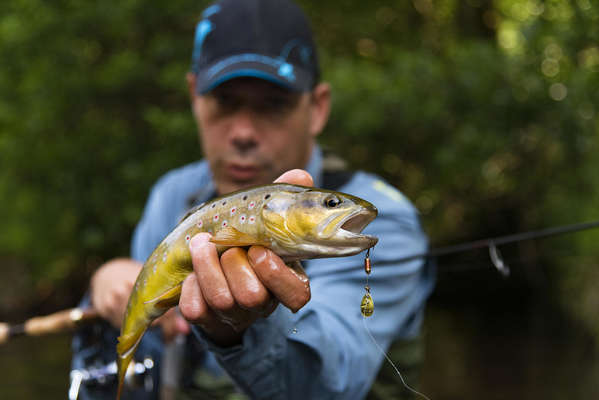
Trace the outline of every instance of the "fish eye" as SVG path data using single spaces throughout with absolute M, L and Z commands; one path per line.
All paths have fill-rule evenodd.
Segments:
M 333 195 L 329 196 L 324 200 L 324 205 L 328 208 L 334 208 L 338 206 L 342 201 L 335 196 Z

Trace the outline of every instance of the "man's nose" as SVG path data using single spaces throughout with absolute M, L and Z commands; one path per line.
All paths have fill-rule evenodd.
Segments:
M 229 133 L 231 140 L 236 147 L 242 151 L 250 149 L 258 144 L 258 139 L 257 135 L 258 133 L 255 115 L 250 110 L 242 109 L 234 114 Z

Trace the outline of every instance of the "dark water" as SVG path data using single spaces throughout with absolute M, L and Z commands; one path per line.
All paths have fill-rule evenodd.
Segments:
M 425 325 L 426 337 L 426 359 L 422 377 L 422 391 L 434 400 L 469 399 L 599 399 L 599 361 L 593 349 L 591 336 L 549 307 L 515 299 L 506 304 L 494 302 L 487 304 L 478 301 L 451 303 L 434 299 L 429 306 Z M 65 399 L 68 383 L 70 338 L 67 334 L 36 338 L 20 338 L 0 348 L 0 399 Z

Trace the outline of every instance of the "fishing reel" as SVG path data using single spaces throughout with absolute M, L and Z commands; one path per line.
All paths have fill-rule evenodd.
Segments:
M 117 383 L 117 363 L 113 361 L 108 364 L 80 369 L 75 369 L 70 372 L 70 384 L 68 394 L 68 400 L 77 400 L 82 385 L 89 387 L 99 386 L 100 387 Z M 146 392 L 152 392 L 154 389 L 154 382 L 151 371 L 155 366 L 154 360 L 150 357 L 146 357 L 142 362 L 131 362 L 126 372 L 124 383 L 125 387 L 132 389 L 142 389 Z

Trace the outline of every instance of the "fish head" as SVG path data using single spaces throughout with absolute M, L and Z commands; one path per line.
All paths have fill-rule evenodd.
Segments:
M 264 205 L 262 215 L 267 233 L 273 240 L 273 250 L 285 259 L 303 259 L 352 255 L 374 246 L 378 241 L 377 237 L 361 234 L 362 230 L 376 217 L 378 212 L 375 206 L 366 200 L 348 194 L 320 189 L 288 185 L 291 189 L 275 192 Z

